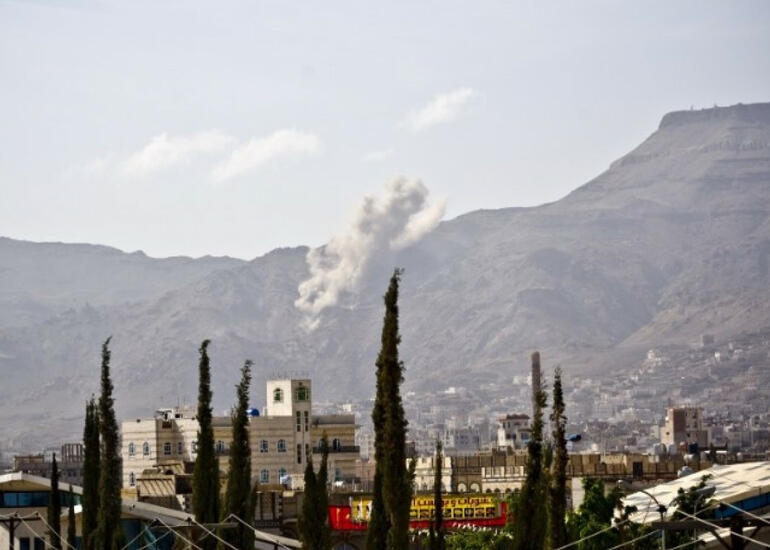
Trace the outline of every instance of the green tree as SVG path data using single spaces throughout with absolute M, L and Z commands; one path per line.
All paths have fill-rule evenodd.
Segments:
M 67 541 L 68 548 L 77 548 L 76 543 L 76 519 L 74 507 L 75 497 L 71 486 L 70 484 L 68 494 L 69 498 L 68 509 L 68 518 Z
M 100 446 L 100 433 L 98 409 L 94 396 L 86 404 L 84 434 L 83 438 L 84 444 L 83 481 L 81 500 L 82 508 L 81 530 L 84 550 L 94 550 L 94 536 L 98 522 L 97 518 L 99 505 Z
M 51 545 L 57 550 L 61 550 L 62 546 L 61 539 L 61 497 L 59 489 L 59 473 L 55 452 L 52 458 L 49 501 L 47 509 L 47 522 L 50 526 L 49 531 L 49 540 Z
M 434 484 L 433 488 L 434 494 L 434 506 L 435 512 L 434 519 L 430 526 L 429 535 L 429 550 L 446 550 L 445 533 L 443 525 L 443 498 L 442 481 L 443 459 L 442 444 L 440 439 L 436 440 L 435 451 Z
M 553 549 L 558 548 L 566 543 L 566 491 L 568 455 L 566 443 L 566 423 L 565 406 L 562 385 L 562 375 L 561 368 L 557 367 L 554 374 L 553 395 L 553 403 L 550 417 L 552 428 L 552 434 L 553 456 L 548 497 L 548 505 L 549 547 Z
M 322 456 L 318 472 L 314 471 L 312 458 L 307 460 L 304 476 L 305 486 L 302 505 L 302 512 L 298 524 L 299 533 L 304 549 L 309 550 L 329 550 L 331 546 L 331 531 L 328 521 L 328 495 L 327 490 L 328 472 L 328 441 L 325 433 L 321 441 Z
M 228 514 L 233 514 L 245 521 L 251 523 L 253 516 L 253 510 L 251 506 L 251 453 L 249 441 L 248 424 L 249 388 L 250 390 L 252 361 L 246 360 L 241 370 L 241 379 L 236 388 L 237 402 L 231 414 L 232 426 L 232 442 L 230 447 L 228 479 L 225 500 Z M 254 531 L 239 522 L 236 528 L 227 530 L 223 534 L 223 538 L 238 548 L 252 548 L 254 544 Z
M 203 523 L 216 523 L 219 519 L 219 497 L 220 485 L 218 460 L 215 453 L 215 448 L 212 421 L 212 397 L 210 363 L 207 351 L 210 340 L 204 340 L 199 349 L 199 388 L 197 418 L 199 425 L 197 441 L 197 454 L 194 466 L 192 485 L 192 499 L 193 511 L 196 521 Z M 205 550 L 216 550 L 217 540 L 210 536 L 195 542 Z
M 547 510 L 545 506 L 547 489 L 546 483 L 547 477 L 544 467 L 543 438 L 543 410 L 546 405 L 547 398 L 545 393 L 533 378 L 533 417 L 531 438 L 527 448 L 526 475 L 513 519 L 513 533 L 516 550 L 542 550 L 545 544 L 547 525 Z M 540 371 L 540 356 L 538 351 L 531 356 L 533 373 Z
M 709 512 L 708 499 L 702 494 L 712 476 L 709 473 L 701 476 L 700 481 L 696 484 L 685 489 L 679 488 L 676 496 L 671 505 L 676 506 L 676 510 L 670 519 L 671 521 L 686 520 L 690 520 L 690 516 L 702 517 L 704 514 Z M 671 546 L 675 546 L 696 540 L 698 534 L 698 530 L 690 531 L 676 531 L 666 533 L 667 543 Z
M 406 431 L 407 425 L 400 393 L 400 386 L 403 381 L 404 364 L 399 358 L 398 347 L 400 342 L 398 298 L 401 269 L 396 269 L 392 275 L 388 289 L 384 297 L 385 311 L 381 341 L 381 350 L 377 359 L 378 372 L 383 390 L 383 423 L 382 427 L 381 456 L 377 458 L 382 474 L 382 496 L 386 513 L 390 526 L 387 537 L 387 550 L 401 550 L 409 546 L 409 517 L 412 493 L 412 485 L 407 471 L 406 458 Z
M 111 354 L 109 347 L 110 337 L 104 343 L 102 347 L 101 382 L 101 393 L 99 401 L 99 420 L 101 447 L 100 454 L 99 489 L 99 507 L 97 517 L 98 526 L 96 532 L 96 541 L 95 550 L 119 550 L 124 544 L 124 537 L 120 522 L 121 510 L 121 460 L 119 450 L 119 433 L 114 408 L 113 387 L 109 370 Z
M 583 539 L 607 528 L 611 525 L 614 512 L 620 501 L 622 493 L 616 488 L 605 494 L 604 484 L 600 478 L 583 478 L 584 500 L 576 512 L 569 517 L 568 528 L 572 540 Z M 618 544 L 619 540 L 618 531 L 610 530 L 577 544 L 577 550 L 602 550 Z

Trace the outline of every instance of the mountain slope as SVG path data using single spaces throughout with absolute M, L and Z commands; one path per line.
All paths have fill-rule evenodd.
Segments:
M 403 355 L 407 365 L 407 387 L 418 389 L 504 380 L 526 368 L 526 354 L 539 348 L 551 364 L 560 362 L 573 373 L 619 366 L 659 343 L 692 341 L 705 331 L 724 337 L 770 325 L 766 290 L 770 277 L 770 103 L 667 114 L 656 132 L 602 174 L 559 201 L 538 207 L 473 212 L 444 223 L 418 244 L 397 254 L 383 253 L 359 292 L 324 313 L 320 327 L 309 334 L 301 328 L 301 315 L 293 306 L 298 284 L 307 276 L 304 248 L 278 250 L 245 264 L 212 271 L 193 281 L 169 282 L 165 294 L 138 298 L 130 305 L 107 304 L 70 311 L 37 324 L 0 331 L 0 366 L 18 390 L 2 412 L 7 434 L 19 433 L 19 416 L 28 415 L 43 397 L 62 403 L 58 417 L 77 415 L 86 396 L 96 390 L 99 343 L 113 333 L 117 397 L 120 414 L 146 414 L 151 408 L 195 396 L 195 350 L 201 339 L 211 337 L 216 407 L 228 407 L 239 367 L 246 356 L 255 359 L 254 403 L 262 404 L 262 381 L 273 374 L 303 371 L 313 377 L 317 397 L 339 400 L 371 394 L 382 312 L 381 297 L 393 266 L 405 266 L 402 300 Z

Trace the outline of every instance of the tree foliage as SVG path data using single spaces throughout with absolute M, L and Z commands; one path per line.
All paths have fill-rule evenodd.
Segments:
M 553 403 L 550 417 L 552 429 L 553 458 L 551 467 L 550 484 L 548 494 L 548 539 L 549 547 L 553 549 L 558 548 L 566 543 L 566 519 L 567 473 L 568 455 L 566 443 L 566 418 L 562 384 L 562 375 L 561 368 L 557 367 L 554 374 L 553 393 Z
M 404 365 L 399 358 L 398 347 L 400 342 L 398 298 L 401 270 L 396 269 L 391 277 L 389 287 L 384 297 L 385 311 L 381 336 L 381 348 L 376 362 L 377 388 L 372 416 L 375 430 L 375 472 L 373 501 L 366 547 L 375 550 L 399 550 L 408 547 L 409 531 L 409 516 L 412 492 L 412 482 L 406 468 L 406 431 L 407 425 L 400 393 L 400 386 L 403 380 Z
M 299 535 L 305 550 L 330 550 L 332 545 L 331 536 L 331 529 L 328 523 L 328 495 L 327 491 L 328 473 L 328 442 L 325 432 L 321 441 L 321 449 L 322 455 L 318 472 L 314 471 L 312 459 L 307 459 L 304 477 L 305 488 L 302 505 L 302 512 L 298 522 Z
M 84 433 L 83 438 L 84 445 L 83 482 L 81 499 L 82 511 L 81 530 L 84 550 L 94 550 L 93 536 L 97 527 L 97 519 L 99 503 L 100 444 L 100 431 L 97 405 L 93 397 L 86 404 Z
M 194 467 L 192 483 L 192 498 L 193 512 L 197 521 L 201 523 L 216 523 L 219 519 L 219 467 L 215 449 L 212 421 L 212 408 L 211 403 L 212 397 L 210 363 L 207 351 L 210 340 L 204 340 L 199 349 L 199 388 L 197 418 L 199 425 L 197 444 L 197 454 Z M 200 539 L 199 544 L 204 550 L 216 550 L 216 540 L 210 537 Z
M 58 550 L 62 549 L 61 534 L 61 497 L 59 489 L 59 475 L 58 466 L 55 452 L 52 458 L 49 501 L 47 511 L 47 522 L 50 526 L 49 531 L 49 540 L 52 547 Z
M 547 522 L 546 500 L 547 488 L 547 471 L 544 467 L 543 422 L 543 413 L 547 400 L 545 392 L 533 381 L 533 398 L 532 431 L 530 440 L 527 448 L 526 475 L 513 519 L 512 531 L 514 536 L 515 548 L 519 550 L 542 550 L 545 546 Z M 533 372 L 540 369 L 540 354 L 536 352 L 531 355 Z
M 110 363 L 111 353 L 109 349 L 110 337 L 102 345 L 101 386 L 101 393 L 98 405 L 99 409 L 99 422 L 101 446 L 100 453 L 99 486 L 99 505 L 97 517 L 96 543 L 95 550 L 120 550 L 124 544 L 124 537 L 120 522 L 121 510 L 121 462 L 119 444 L 119 433 L 114 408 L 113 385 L 110 376 Z
M 69 487 L 68 520 L 67 539 L 67 544 L 69 548 L 77 548 L 76 543 L 76 518 L 74 506 L 75 496 L 71 484 Z
M 437 439 L 436 443 L 434 477 L 434 485 L 433 487 L 435 516 L 430 528 L 429 541 L 429 550 L 446 550 L 445 531 L 443 524 L 443 493 L 442 488 L 443 452 L 441 440 Z
M 253 512 L 251 494 L 251 455 L 248 428 L 248 412 L 252 362 L 247 359 L 241 370 L 241 380 L 236 389 L 237 402 L 231 414 L 232 424 L 232 442 L 230 447 L 228 479 L 225 500 L 228 514 L 234 514 L 246 522 L 251 522 Z M 238 522 L 237 527 L 233 529 L 225 530 L 222 537 L 235 547 L 242 548 L 252 548 L 254 544 L 254 534 L 253 530 Z

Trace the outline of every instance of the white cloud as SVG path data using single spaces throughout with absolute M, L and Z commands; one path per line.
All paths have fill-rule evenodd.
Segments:
M 317 327 L 323 310 L 337 304 L 346 293 L 354 292 L 378 255 L 386 251 L 401 250 L 417 242 L 434 229 L 444 215 L 446 202 L 442 200 L 432 204 L 428 203 L 428 189 L 421 181 L 399 178 L 388 183 L 381 197 L 366 196 L 356 211 L 354 222 L 348 231 L 334 236 L 325 247 L 310 250 L 306 257 L 310 276 L 297 287 L 299 295 L 294 305 L 306 315 L 305 324 L 310 329 Z
M 477 93 L 471 88 L 465 87 L 446 93 L 437 95 L 421 109 L 411 112 L 400 125 L 416 133 L 436 125 L 449 122 L 455 119 L 466 105 Z
M 118 164 L 119 169 L 125 177 L 143 177 L 189 161 L 195 155 L 216 153 L 224 150 L 236 142 L 234 138 L 216 130 L 210 130 L 189 135 L 175 136 L 170 137 L 165 133 L 154 136 L 142 149 L 134 153 Z
M 361 161 L 367 163 L 372 163 L 381 162 L 388 159 L 392 156 L 393 152 L 392 150 L 380 150 L 369 152 L 363 155 Z
M 264 138 L 253 138 L 246 143 L 233 150 L 228 158 L 212 169 L 211 175 L 214 182 L 219 183 L 238 177 L 253 171 L 269 161 L 282 157 L 299 156 L 317 153 L 321 147 L 319 138 L 313 134 L 303 132 L 293 129 L 281 129 Z

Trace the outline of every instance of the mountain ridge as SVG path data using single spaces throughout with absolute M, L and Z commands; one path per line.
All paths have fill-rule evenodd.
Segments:
M 299 283 L 308 276 L 304 247 L 276 249 L 253 260 L 215 269 L 212 262 L 180 274 L 140 300 L 75 308 L 26 326 L 0 329 L 0 366 L 20 387 L 12 405 L 15 415 L 30 414 L 29 401 L 42 394 L 65 400 L 95 392 L 99 344 L 111 333 L 119 413 L 126 415 L 145 414 L 153 408 L 195 394 L 196 350 L 201 339 L 212 338 L 215 408 L 228 406 L 239 366 L 247 356 L 255 360 L 253 403 L 261 405 L 262 381 L 274 371 L 308 370 L 320 400 L 370 397 L 382 312 L 381 297 L 393 266 L 406 267 L 401 296 L 401 320 L 407 389 L 422 390 L 487 381 L 501 383 L 526 370 L 526 354 L 539 348 L 550 365 L 559 362 L 571 376 L 640 362 L 646 349 L 670 342 L 696 341 L 704 331 L 724 336 L 770 325 L 765 289 L 770 281 L 770 147 L 770 103 L 667 113 L 654 133 L 596 177 L 557 201 L 537 206 L 479 210 L 443 222 L 420 242 L 400 252 L 381 252 L 359 289 L 322 314 L 319 329 L 309 333 L 302 328 L 302 314 L 293 306 Z M 0 438 L 17 437 L 19 419 L 4 409 L 2 419 L 8 427 Z M 59 380 L 41 393 L 30 384 L 30 376 Z M 71 363 L 64 377 L 56 365 Z M 65 416 L 77 417 L 77 408 L 68 407 Z

